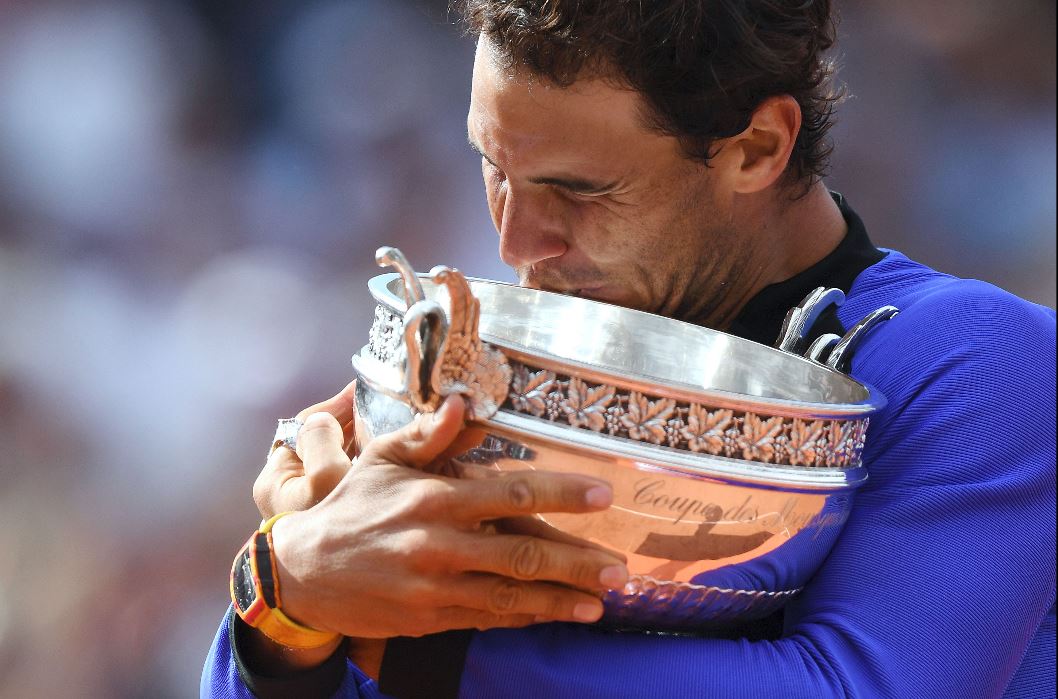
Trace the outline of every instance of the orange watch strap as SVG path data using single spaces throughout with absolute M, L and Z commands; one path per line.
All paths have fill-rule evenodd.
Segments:
M 235 611 L 248 625 L 259 630 L 276 643 L 290 648 L 301 649 L 319 648 L 341 637 L 338 633 L 317 630 L 294 621 L 280 609 L 281 603 L 279 580 L 276 574 L 276 561 L 272 539 L 272 527 L 279 518 L 291 513 L 283 512 L 265 521 L 236 556 L 236 564 L 249 547 L 250 561 L 257 598 L 250 608 L 244 612 L 238 604 L 234 604 Z M 234 564 L 233 565 L 232 588 L 233 604 L 235 600 Z M 273 600 L 274 606 L 267 604 L 269 596 Z M 266 592 L 264 585 L 270 585 L 271 589 Z M 267 566 L 268 570 L 260 570 L 261 565 Z M 262 551 L 260 547 L 265 547 L 268 551 Z

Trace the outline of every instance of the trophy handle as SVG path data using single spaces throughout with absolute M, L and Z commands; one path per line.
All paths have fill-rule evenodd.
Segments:
M 849 374 L 852 356 L 866 335 L 880 324 L 896 316 L 900 312 L 895 306 L 885 306 L 870 313 L 850 329 L 843 337 L 830 333 L 821 336 L 815 340 L 803 356 L 811 361 L 828 367 L 844 374 Z
M 796 306 L 787 313 L 780 331 L 779 337 L 774 345 L 777 349 L 796 354 L 801 354 L 811 329 L 820 316 L 831 306 L 841 306 L 845 300 L 845 295 L 840 289 L 832 288 L 818 287 L 811 292 Z
M 804 357 L 817 363 L 823 363 L 822 357 L 833 348 L 835 344 L 841 340 L 841 337 L 833 333 L 829 333 L 821 336 L 814 341 L 804 355 Z
M 433 390 L 433 377 L 440 362 L 448 329 L 448 322 L 443 308 L 436 302 L 424 300 L 411 305 L 404 317 L 404 341 L 407 351 L 405 374 L 405 392 L 408 402 L 418 411 L 431 411 L 437 408 L 441 399 Z
M 466 398 L 468 419 L 487 419 L 497 412 L 506 399 L 513 371 L 502 352 L 481 340 L 478 333 L 480 305 L 464 275 L 456 269 L 436 266 L 430 273 L 431 281 L 439 288 L 441 301 L 447 296 L 447 308 L 437 301 L 427 299 L 417 275 L 403 254 L 394 247 L 383 247 L 375 254 L 378 265 L 395 267 L 401 276 L 407 309 L 403 316 L 393 319 L 392 329 L 399 327 L 400 346 L 383 361 L 373 357 L 368 347 L 352 358 L 354 370 L 374 390 L 403 402 L 420 412 L 435 411 L 447 395 L 460 394 Z
M 866 335 L 880 324 L 893 318 L 899 313 L 899 309 L 888 304 L 868 314 L 854 326 L 837 342 L 827 358 L 825 365 L 837 371 L 847 374 L 851 367 L 851 357 Z
M 442 306 L 434 301 L 427 300 L 421 284 L 413 268 L 399 249 L 387 246 L 376 250 L 377 265 L 394 267 L 401 277 L 404 298 L 407 308 L 399 325 L 388 329 L 398 333 L 402 343 L 394 347 L 384 361 L 373 356 L 367 347 L 352 358 L 352 364 L 359 378 L 377 392 L 400 401 L 421 412 L 436 409 L 441 399 L 433 393 L 431 378 L 442 354 L 448 327 L 447 317 Z
M 377 249 L 375 259 L 379 267 L 393 267 L 399 272 L 404 286 L 404 300 L 409 309 L 417 302 L 425 300 L 425 294 L 414 270 L 403 253 L 397 248 L 389 246 L 384 246 Z
M 843 337 L 830 333 L 818 337 L 803 353 L 804 358 L 845 374 L 849 371 L 853 354 L 866 335 L 881 323 L 897 315 L 899 311 L 895 306 L 885 306 L 870 313 L 849 330 Z M 799 305 L 791 309 L 786 315 L 775 347 L 784 351 L 800 355 L 815 322 L 831 306 L 841 306 L 846 299 L 841 289 L 818 287 L 808 294 Z

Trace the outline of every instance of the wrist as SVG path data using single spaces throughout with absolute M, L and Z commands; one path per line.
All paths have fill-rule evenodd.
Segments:
M 321 631 L 332 631 L 317 610 L 318 595 L 314 595 L 305 573 L 306 569 L 302 563 L 305 553 L 299 544 L 305 540 L 305 536 L 299 532 L 300 516 L 296 513 L 276 522 L 272 529 L 272 541 L 277 579 L 282 587 L 284 613 L 293 621 Z
M 280 580 L 281 571 L 278 562 L 272 530 L 275 524 L 283 519 L 288 512 L 276 516 L 266 522 L 254 533 L 236 556 L 232 566 L 230 585 L 233 606 L 238 616 L 249 626 L 257 630 L 276 643 L 289 648 L 304 650 L 314 650 L 328 646 L 332 652 L 340 636 L 337 632 L 323 630 L 305 625 L 287 615 Z M 295 594 L 295 600 L 308 597 Z M 299 591 L 298 586 L 294 586 L 295 593 Z

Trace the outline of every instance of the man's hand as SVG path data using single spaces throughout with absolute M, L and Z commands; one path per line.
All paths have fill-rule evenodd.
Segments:
M 264 520 L 280 512 L 304 510 L 316 504 L 334 489 L 348 471 L 350 464 L 349 459 L 316 461 L 305 464 L 302 458 L 287 448 L 281 446 L 272 452 L 253 486 L 253 497 Z M 354 421 L 355 380 L 332 398 L 301 411 L 295 418 L 303 422 L 316 413 L 327 413 L 333 416 L 342 433 L 342 451 L 355 456 Z
M 537 535 L 494 533 L 483 522 L 546 512 L 587 512 L 608 508 L 613 494 L 606 483 L 585 477 L 527 471 L 474 480 L 455 479 L 424 473 L 455 439 L 463 426 L 463 400 L 451 396 L 435 414 L 425 414 L 401 430 L 374 438 L 349 470 L 345 435 L 337 419 L 318 413 L 310 417 L 300 432 L 298 449 L 308 473 L 348 470 L 335 489 L 313 508 L 280 519 L 273 531 L 284 610 L 296 620 L 316 628 L 364 638 L 417 636 L 449 629 L 507 627 L 554 620 L 593 622 L 603 613 L 598 592 L 623 585 L 628 574 L 619 556 L 570 537 L 541 538 Z

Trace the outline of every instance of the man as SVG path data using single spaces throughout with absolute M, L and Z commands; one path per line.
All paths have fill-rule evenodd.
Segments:
M 533 512 L 588 512 L 608 507 L 612 493 L 604 482 L 537 472 L 466 482 L 429 474 L 433 464 L 460 432 L 463 406 L 457 398 L 397 433 L 373 439 L 350 468 L 351 390 L 306 411 L 296 450 L 276 448 L 254 488 L 263 515 L 300 510 L 275 521 L 270 540 L 287 625 L 269 635 L 228 614 L 208 658 L 202 693 L 215 696 L 412 696 L 1013 697 L 1054 695 L 1055 314 L 982 283 L 954 279 L 872 246 L 857 215 L 820 182 L 829 152 L 825 138 L 835 98 L 824 53 L 833 39 L 829 2 L 662 0 L 657 2 L 472 0 L 465 5 L 470 26 L 479 33 L 468 125 L 471 146 L 481 154 L 486 193 L 505 262 L 517 269 L 521 283 L 664 314 L 771 343 L 786 310 L 819 284 L 840 287 L 849 297 L 832 322 L 846 326 L 885 303 L 903 312 L 870 337 L 853 363 L 854 376 L 881 389 L 890 404 L 873 422 L 864 458 L 871 475 L 836 547 L 818 574 L 771 629 L 762 624 L 725 637 L 669 637 L 611 633 L 590 625 L 602 614 L 596 592 L 623 585 L 628 572 L 614 553 L 533 525 Z

